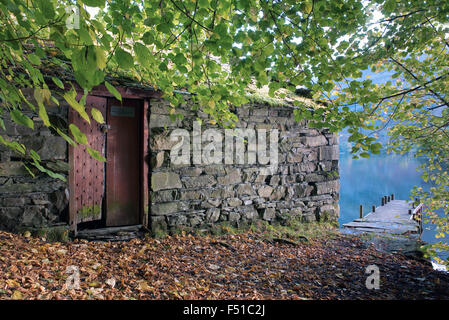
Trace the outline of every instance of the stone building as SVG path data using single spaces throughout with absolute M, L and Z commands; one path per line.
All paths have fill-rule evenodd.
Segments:
M 176 109 L 183 116 L 172 122 L 169 104 L 160 97 L 160 93 L 148 87 L 123 82 L 115 83 L 124 101 L 115 100 L 104 86 L 95 87 L 87 98 L 86 111 L 90 114 L 93 107 L 101 112 L 107 123 L 100 124 L 92 120 L 90 125 L 62 99 L 59 105 L 48 105 L 49 118 L 55 126 L 51 128 L 45 127 L 36 114 L 28 113 L 35 123 L 34 131 L 5 119 L 5 130 L 0 129 L 0 135 L 10 141 L 16 141 L 36 151 L 40 156 L 43 166 L 65 177 L 65 181 L 34 170 L 28 156 L 12 153 L 5 146 L 0 146 L 0 229 L 17 232 L 54 228 L 70 229 L 76 234 L 79 230 L 121 226 L 142 225 L 152 230 L 169 230 L 182 226 L 204 228 L 225 220 L 236 225 L 258 219 L 269 221 L 284 221 L 293 216 L 300 216 L 304 221 L 335 220 L 339 217 L 338 142 L 337 136 L 327 131 L 308 128 L 304 122 L 295 122 L 293 115 L 294 108 L 287 103 L 269 104 L 263 101 L 255 101 L 234 110 L 239 119 L 237 128 L 278 130 L 278 158 L 276 170 L 266 171 L 263 165 L 248 162 L 206 164 L 202 163 L 174 164 L 171 158 L 171 150 L 176 142 L 169 139 L 173 129 L 181 128 L 192 132 L 195 119 L 202 119 L 202 130 L 213 128 L 220 129 L 209 120 L 208 115 L 194 109 L 187 95 L 185 104 Z M 105 163 L 93 159 L 85 146 L 73 147 L 57 134 L 56 128 L 68 135 L 70 123 L 76 124 L 86 135 L 90 146 L 107 159 Z M 32 92 L 23 91 L 32 100 Z

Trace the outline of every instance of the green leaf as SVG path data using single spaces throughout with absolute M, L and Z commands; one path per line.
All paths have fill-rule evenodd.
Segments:
M 136 43 L 134 46 L 134 51 L 137 56 L 137 59 L 139 63 L 148 68 L 152 65 L 150 63 L 153 59 L 153 57 L 148 48 L 140 43 Z
M 12 120 L 18 124 L 20 124 L 28 127 L 32 129 L 34 129 L 34 124 L 33 120 L 28 117 L 29 116 L 24 115 L 21 111 L 17 109 L 13 109 L 10 113 L 11 117 Z
M 23 102 L 24 101 L 34 112 L 35 110 L 35 106 L 29 102 L 27 98 L 23 95 L 23 93 L 19 88 L 18 93 L 19 95 Z
M 67 135 L 58 128 L 55 128 L 55 129 L 60 136 L 72 146 L 76 146 L 76 143 Z
M 369 158 L 370 156 L 370 154 L 366 152 L 362 152 L 364 153 L 360 153 L 360 156 L 364 158 Z
M 27 56 L 29 60 L 32 64 L 39 66 L 40 64 L 41 66 L 41 59 L 36 55 L 32 53 L 31 53 Z
M 90 124 L 90 119 L 88 114 L 86 113 L 85 108 L 82 104 L 78 103 L 75 98 L 77 94 L 74 88 L 72 86 L 72 89 L 64 94 L 63 96 L 70 106 L 78 112 L 80 116 Z
M 109 83 L 110 82 L 105 81 L 105 85 L 108 91 L 112 94 L 113 94 L 116 99 L 122 101 L 122 99 L 121 95 L 116 88 Z
M 396 0 L 387 0 L 384 5 L 384 9 L 388 12 L 389 12 L 393 11 L 396 7 Z
M 57 100 L 53 95 L 51 98 L 52 103 L 53 101 L 58 107 L 60 105 L 59 100 Z
M 145 32 L 147 33 L 143 34 L 142 38 L 141 38 L 144 43 L 148 45 L 154 43 L 154 37 L 152 33 L 150 32 Z
M 40 171 L 47 174 L 51 177 L 57 179 L 59 179 L 63 181 L 66 181 L 66 179 L 63 175 L 56 173 L 55 173 L 52 171 L 43 167 L 39 162 L 35 160 L 32 164 L 34 166 Z
M 72 124 L 70 124 L 69 127 L 70 130 L 75 139 L 79 144 L 86 145 L 86 146 L 88 145 L 88 141 L 86 135 L 80 131 L 78 127 L 76 125 Z
M 23 164 L 24 167 L 30 175 L 31 175 L 34 179 L 35 175 L 29 167 L 25 164 Z
M 100 69 L 104 69 L 106 66 L 106 56 L 105 51 L 100 48 L 101 47 L 96 46 L 95 48 L 96 62 L 98 68 Z
M 157 31 L 167 34 L 170 34 L 171 33 L 171 29 L 169 25 L 166 23 L 162 23 L 157 26 Z
M 33 159 L 37 161 L 41 161 L 41 158 L 40 157 L 34 150 L 30 149 L 29 151 L 30 155 Z
M 118 48 L 115 53 L 115 58 L 120 67 L 125 69 L 128 68 L 132 68 L 134 64 L 134 62 L 133 58 L 130 53 L 127 52 L 120 48 Z
M 51 93 L 49 89 L 43 88 L 45 89 L 39 88 L 35 88 L 34 91 L 34 97 L 37 103 L 39 104 L 50 103 Z
M 90 156 L 99 161 L 105 162 L 106 160 L 106 158 L 101 155 L 100 152 L 87 146 L 86 147 L 86 148 Z
M 83 0 L 83 3 L 88 6 L 93 7 L 104 7 L 105 3 L 105 0 Z
M 178 53 L 174 58 L 173 60 L 177 65 L 181 65 L 187 63 L 187 59 L 185 57 L 182 53 Z
M 160 63 L 158 67 L 159 67 L 159 70 L 164 72 L 167 71 L 168 71 L 167 63 L 164 61 Z
M 105 123 L 102 113 L 97 109 L 96 108 L 92 108 L 91 110 L 91 114 L 94 120 L 101 124 Z
M 50 19 L 56 18 L 55 17 L 55 10 L 52 1 L 46 0 L 37 0 L 37 4 L 40 10 L 43 14 L 45 18 Z
M 62 81 L 58 78 L 56 77 L 52 77 L 52 81 L 61 89 L 64 89 L 64 85 Z
M 198 3 L 199 7 L 202 8 L 209 8 L 209 1 L 207 0 L 199 0 Z
M 42 103 L 38 103 L 39 111 L 39 116 L 44 123 L 45 126 L 50 126 L 50 123 L 48 115 L 45 107 Z

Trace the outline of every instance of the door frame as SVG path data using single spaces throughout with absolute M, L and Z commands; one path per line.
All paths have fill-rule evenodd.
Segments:
M 141 100 L 141 104 L 140 108 L 143 109 L 139 113 L 141 117 L 141 124 L 139 129 L 140 145 L 139 149 L 140 166 L 139 170 L 140 174 L 140 180 L 139 223 L 148 229 L 149 221 L 149 215 L 151 208 L 149 193 L 150 176 L 151 172 L 150 167 L 150 147 L 149 126 L 150 98 L 159 98 L 161 97 L 159 92 L 138 91 L 134 90 L 130 91 L 125 87 L 115 87 L 122 95 L 122 99 L 136 99 Z M 76 211 L 73 191 L 75 186 L 74 175 L 76 169 L 73 164 L 74 148 L 70 144 L 68 149 L 69 167 L 68 181 L 69 189 L 69 226 L 75 237 L 77 233 L 77 213 Z M 114 97 L 104 86 L 100 86 L 92 91 L 91 95 L 101 97 L 108 99 Z M 104 178 L 105 183 L 104 186 L 106 189 L 106 171 Z M 102 221 L 105 217 L 105 213 L 102 213 Z M 107 206 L 103 206 L 104 211 Z

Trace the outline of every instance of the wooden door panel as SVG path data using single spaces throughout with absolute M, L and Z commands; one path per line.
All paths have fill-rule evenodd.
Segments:
M 114 99 L 108 99 L 108 110 L 107 115 L 109 128 L 107 134 L 107 152 L 106 175 L 106 205 L 107 209 L 106 218 L 106 226 L 119 226 L 139 224 L 141 207 L 140 200 L 141 195 L 140 180 L 140 160 L 140 129 L 142 106 L 142 100 L 124 99 L 123 103 Z
M 102 220 L 102 208 L 105 191 L 104 185 L 105 173 L 105 163 L 92 158 L 87 151 L 84 145 L 69 148 L 71 173 L 69 179 L 71 188 L 70 193 L 71 211 L 71 216 L 74 217 L 74 223 L 78 223 L 98 220 Z M 105 136 L 102 132 L 99 123 L 92 119 L 90 124 L 86 121 L 73 109 L 69 107 L 69 122 L 75 124 L 82 132 L 86 134 L 90 147 L 100 152 L 101 155 L 105 156 Z M 90 116 L 92 107 L 96 108 L 102 113 L 104 118 L 106 118 L 106 98 L 88 96 L 86 100 L 86 111 Z

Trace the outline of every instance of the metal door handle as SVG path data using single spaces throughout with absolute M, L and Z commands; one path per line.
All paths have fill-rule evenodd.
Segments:
M 107 131 L 111 129 L 111 126 L 106 124 L 101 124 L 100 127 L 101 132 L 103 133 L 107 133 Z

